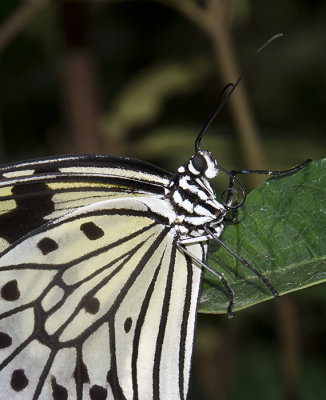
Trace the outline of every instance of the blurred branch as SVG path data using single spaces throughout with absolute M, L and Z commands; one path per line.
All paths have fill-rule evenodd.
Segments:
M 282 369 L 283 385 L 285 393 L 285 400 L 298 400 L 300 397 L 300 357 L 300 346 L 298 334 L 300 331 L 296 306 L 292 298 L 288 295 L 279 298 L 275 304 L 275 309 L 278 323 L 280 346 L 282 361 Z
M 93 61 L 90 55 L 87 51 L 81 49 L 73 51 L 73 49 L 65 55 L 63 62 L 64 101 L 66 110 L 66 116 L 69 129 L 72 136 L 73 148 L 67 151 L 83 153 L 95 153 L 99 151 L 99 143 L 97 120 L 97 114 L 95 81 Z
M 32 17 L 47 3 L 47 0 L 27 0 L 24 4 L 19 7 L 1 24 L 0 29 L 0 54 L 12 40 L 12 39 L 22 31 L 29 22 Z M 0 162 L 4 161 L 4 149 L 3 140 L 2 125 L 0 120 Z
M 62 0 L 61 3 L 63 33 L 66 45 L 66 50 L 63 61 L 63 73 L 64 99 L 67 122 L 71 133 L 73 144 L 73 148 L 67 151 L 76 151 L 82 153 L 94 153 L 98 152 L 100 148 L 98 131 L 96 78 L 94 68 L 94 64 L 92 56 L 87 49 L 87 28 L 88 4 L 83 2 L 67 1 Z
M 0 53 L 21 30 L 25 28 L 26 25 L 34 15 L 34 14 L 38 12 L 41 7 L 45 6 L 48 0 L 27 0 L 23 5 L 19 7 L 16 11 L 5 20 L 0 27 Z

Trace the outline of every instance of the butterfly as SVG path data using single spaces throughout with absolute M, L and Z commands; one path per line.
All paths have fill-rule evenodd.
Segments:
M 286 171 L 228 171 L 219 165 L 210 151 L 201 149 L 200 144 L 204 132 L 217 114 L 217 109 L 196 139 L 195 152 L 189 160 L 172 173 L 142 161 L 107 155 L 83 155 L 61 156 L 0 166 L 0 398 L 16 400 L 140 400 L 159 399 L 164 400 L 187 399 L 196 314 L 201 282 L 202 268 L 206 268 L 217 276 L 224 285 L 230 300 L 227 312 L 231 317 L 234 303 L 233 292 L 223 275 L 206 265 L 208 239 L 215 240 L 258 275 L 276 297 L 277 292 L 266 278 L 219 239 L 224 227 L 223 223 L 229 212 L 233 217 L 245 198 L 245 191 L 235 176 L 240 173 L 258 173 L 280 175 L 295 172 L 307 163 Z M 220 170 L 229 175 L 229 186 L 221 203 L 217 200 L 210 182 Z M 234 200 L 235 185 L 240 186 L 243 196 L 241 201 Z M 239 82 L 232 86 L 227 98 Z
M 200 226 L 213 219 L 217 222 L 211 227 L 217 236 L 223 231 L 220 220 L 225 212 L 225 207 L 215 200 L 213 190 L 207 180 L 217 174 L 216 163 L 210 152 L 199 151 L 175 175 L 143 162 L 110 156 L 65 156 L 9 165 L 0 168 L 0 234 L 1 240 L 0 269 L 1 295 L 0 362 L 1 398 L 22 399 L 145 399 L 156 398 L 170 399 L 185 398 L 187 393 L 196 311 L 202 270 L 177 245 L 185 243 L 188 251 L 201 262 L 205 262 L 207 243 L 201 238 L 208 236 Z

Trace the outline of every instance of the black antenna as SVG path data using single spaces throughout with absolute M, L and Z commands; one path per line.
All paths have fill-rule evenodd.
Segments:
M 284 35 L 281 32 L 280 34 L 275 35 L 269 39 L 260 47 L 258 49 L 249 60 L 235 84 L 230 83 L 226 85 L 222 91 L 219 96 L 218 103 L 219 103 L 217 107 L 213 112 L 198 135 L 195 141 L 195 151 L 197 152 L 201 150 L 200 145 L 201 140 L 204 134 L 224 106 L 227 102 L 234 91 L 244 76 L 255 59 L 260 52 L 274 40 Z M 231 90 L 227 93 L 222 102 L 220 101 L 225 92 L 231 86 Z

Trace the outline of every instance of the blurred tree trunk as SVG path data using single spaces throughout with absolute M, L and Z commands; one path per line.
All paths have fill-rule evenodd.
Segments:
M 65 109 L 68 128 L 71 135 L 72 147 L 72 151 L 80 153 L 96 153 L 100 150 L 98 127 L 98 115 L 96 81 L 94 69 L 94 63 L 91 54 L 87 49 L 87 26 L 88 4 L 83 2 L 67 1 L 61 1 L 62 25 L 66 49 L 63 61 L 63 91 L 64 97 L 63 102 Z

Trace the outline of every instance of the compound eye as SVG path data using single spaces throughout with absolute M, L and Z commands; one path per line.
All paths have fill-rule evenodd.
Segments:
M 199 173 L 203 173 L 206 171 L 207 167 L 207 162 L 205 158 L 205 157 L 200 154 L 195 154 L 192 158 L 192 162 L 193 166 Z

